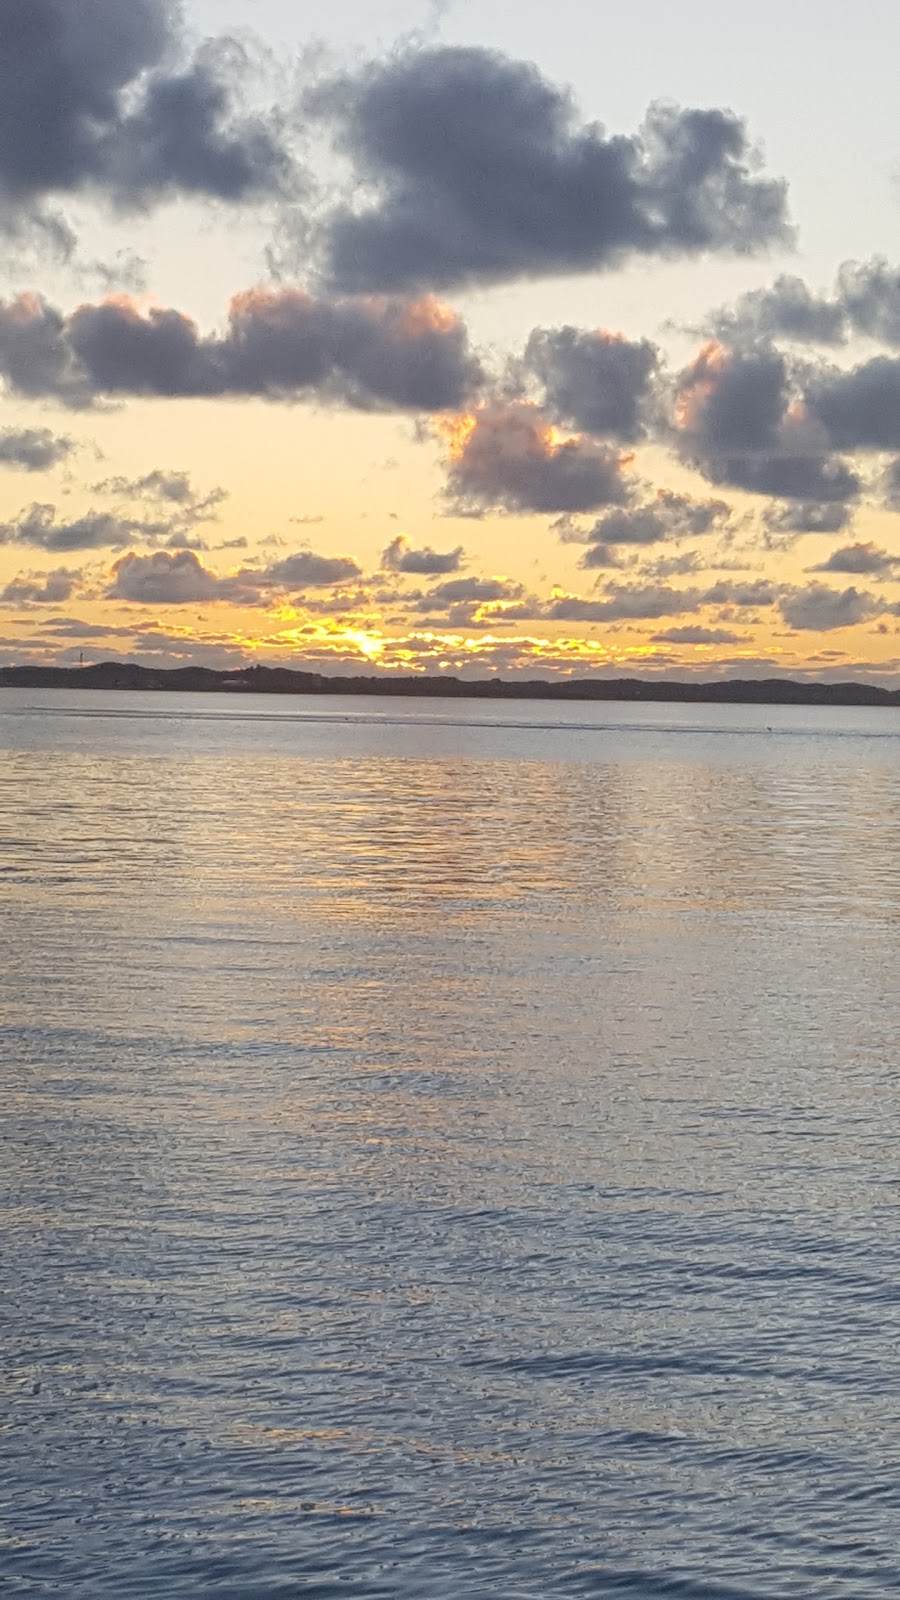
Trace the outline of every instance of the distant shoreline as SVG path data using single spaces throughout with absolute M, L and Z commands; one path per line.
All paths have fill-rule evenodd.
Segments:
M 26 666 L 0 668 L 0 688 L 83 689 L 105 691 L 169 691 L 193 693 L 368 696 L 510 700 L 656 702 L 779 705 L 900 706 L 900 691 L 869 684 L 805 682 L 781 678 L 753 680 L 729 679 L 716 682 L 653 681 L 637 678 L 509 681 L 495 677 L 479 680 L 432 676 L 377 677 L 373 676 L 332 677 L 290 669 L 253 666 L 236 671 L 221 671 L 205 667 L 153 668 L 130 663 L 105 662 L 80 668 Z

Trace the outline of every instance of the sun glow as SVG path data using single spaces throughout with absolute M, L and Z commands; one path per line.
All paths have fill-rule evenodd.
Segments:
M 435 417 L 432 423 L 433 432 L 443 442 L 448 458 L 453 461 L 460 461 L 465 455 L 467 446 L 478 425 L 478 419 L 475 413 L 463 413 L 455 415 Z
M 384 654 L 385 642 L 382 636 L 376 634 L 354 629 L 347 629 L 343 636 L 347 643 L 355 646 L 366 659 L 376 660 Z
M 730 361 L 731 352 L 717 340 L 711 340 L 703 345 L 685 377 L 685 383 L 675 401 L 674 414 L 677 429 L 689 433 L 697 421 L 705 404 L 715 392 L 720 378 Z
M 401 332 L 408 337 L 417 338 L 430 333 L 448 334 L 459 326 L 459 316 L 453 307 L 431 295 L 425 295 L 418 300 L 403 307 L 398 326 Z

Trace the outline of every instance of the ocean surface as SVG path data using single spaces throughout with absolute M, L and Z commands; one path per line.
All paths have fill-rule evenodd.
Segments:
M 626 1596 L 716 1600 L 871 1600 L 900 1594 L 900 719 L 898 711 L 3 692 L 0 703 L 0 1584 L 9 1597 L 268 1600 L 286 1596 L 483 1600 Z

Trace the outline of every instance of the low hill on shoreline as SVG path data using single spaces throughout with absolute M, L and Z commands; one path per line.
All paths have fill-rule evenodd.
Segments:
M 543 680 L 462 679 L 440 676 L 369 676 L 329 677 L 316 673 L 255 665 L 238 671 L 220 671 L 203 667 L 165 669 L 129 663 L 104 662 L 82 667 L 21 666 L 0 668 L 0 687 L 128 691 L 168 691 L 239 694 L 243 692 L 304 695 L 371 695 L 426 698 L 515 699 L 789 705 L 900 706 L 900 691 L 869 684 L 806 682 L 779 678 L 707 682 L 671 681 L 630 678 Z

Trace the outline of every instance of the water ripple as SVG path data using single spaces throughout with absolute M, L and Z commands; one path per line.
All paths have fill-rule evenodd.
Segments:
M 219 707 L 165 697 L 55 697 L 40 708 L 13 691 L 0 696 L 0 1023 L 4 1334 L 0 1371 L 0 1562 L 9 1595 L 134 1600 L 354 1595 L 363 1600 L 544 1600 L 544 1596 L 679 1596 L 686 1600 L 876 1600 L 898 1593 L 896 1531 L 900 1506 L 900 1307 L 896 933 L 900 909 L 900 771 L 889 713 L 721 708 L 498 707 Z

